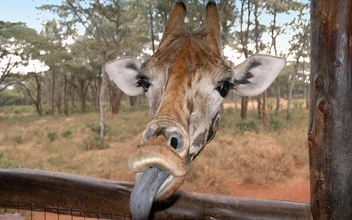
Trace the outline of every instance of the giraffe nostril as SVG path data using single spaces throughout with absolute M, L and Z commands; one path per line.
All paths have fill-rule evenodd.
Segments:
M 171 147 L 173 147 L 176 151 L 178 148 L 178 139 L 175 137 L 171 137 L 170 142 Z

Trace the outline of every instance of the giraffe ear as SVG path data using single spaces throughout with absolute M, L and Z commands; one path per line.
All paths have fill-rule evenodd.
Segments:
M 245 61 L 234 68 L 235 76 L 234 85 L 234 89 L 237 94 L 244 96 L 253 96 L 258 95 L 265 91 L 271 84 L 276 78 L 285 65 L 286 63 L 285 58 L 278 57 L 267 55 L 261 55 L 257 54 L 251 56 Z
M 141 72 L 140 68 L 141 64 L 139 61 L 132 57 L 128 57 L 124 58 L 121 58 L 110 61 L 106 63 L 104 67 L 105 71 L 119 88 L 126 94 L 130 96 L 136 96 L 144 93 L 144 89 L 142 87 L 138 87 L 137 85 L 138 79 L 137 75 L 138 76 Z

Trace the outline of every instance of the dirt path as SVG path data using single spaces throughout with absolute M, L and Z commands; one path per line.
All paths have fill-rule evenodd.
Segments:
M 310 192 L 310 184 L 309 179 L 296 178 L 285 183 L 278 183 L 271 185 L 258 185 L 254 184 L 238 185 L 235 184 L 230 181 L 227 184 L 229 188 L 231 188 L 229 195 L 234 196 L 246 197 L 253 198 L 268 199 L 283 200 L 287 200 L 305 202 L 309 202 Z

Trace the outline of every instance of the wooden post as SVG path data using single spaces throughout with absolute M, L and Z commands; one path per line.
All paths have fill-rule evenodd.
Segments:
M 311 0 L 311 92 L 309 128 L 308 138 L 309 142 L 310 177 L 311 179 L 311 212 L 313 219 L 352 219 L 352 98 L 352 1 L 348 0 Z

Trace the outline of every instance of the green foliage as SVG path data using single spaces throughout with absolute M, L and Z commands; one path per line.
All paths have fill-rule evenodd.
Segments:
M 67 138 L 67 139 L 72 137 L 72 131 L 73 130 L 67 129 L 63 131 L 62 130 L 61 137 L 66 138 Z
M 9 106 L 4 106 L 0 108 L 0 112 L 6 114 L 16 114 L 29 113 L 33 113 L 34 111 L 33 106 L 31 105 L 11 105 Z
M 98 135 L 100 135 L 100 124 L 98 123 L 91 123 L 87 124 L 87 127 L 91 129 L 90 130 L 94 133 Z M 104 123 L 104 128 L 105 134 L 103 135 L 110 134 L 111 132 L 111 126 L 108 125 Z
M 269 118 L 269 124 L 268 126 L 270 130 L 276 130 L 276 131 L 281 129 L 285 126 L 283 124 L 278 117 L 272 117 L 274 116 L 270 117 Z
M 28 103 L 28 104 L 32 104 L 32 102 L 28 102 L 26 98 L 21 94 L 12 90 L 6 89 L 0 93 L 0 106 L 5 106 L 20 105 L 24 105 Z
M 257 132 L 259 129 L 256 119 L 252 118 L 247 118 L 249 119 L 239 120 L 236 124 L 236 126 L 239 128 L 241 132 L 248 131 L 253 131 Z
M 92 135 L 94 136 L 89 136 L 88 138 L 84 139 L 82 143 L 81 148 L 86 151 L 96 149 L 105 149 L 109 147 L 109 145 L 102 139 L 97 135 Z
M 16 161 L 15 161 L 8 156 L 4 155 L 4 153 L 2 152 L 0 152 L 0 168 L 18 168 L 19 166 L 18 162 Z
M 46 135 L 50 142 L 51 142 L 57 139 L 57 132 L 55 131 L 48 131 Z
M 70 106 L 68 109 L 68 113 L 70 114 L 79 113 L 80 111 L 80 109 L 76 106 Z

